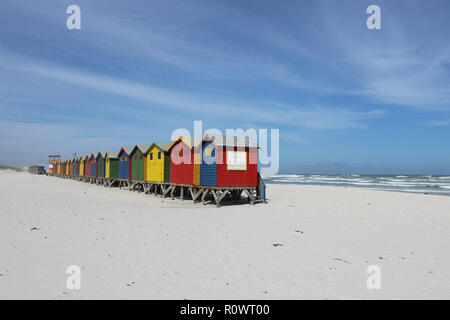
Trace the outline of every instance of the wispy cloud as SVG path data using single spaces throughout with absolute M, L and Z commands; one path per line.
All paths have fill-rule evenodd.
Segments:
M 246 118 L 255 121 L 319 130 L 361 128 L 365 126 L 361 121 L 382 116 L 387 113 L 382 110 L 375 110 L 364 112 L 353 111 L 343 108 L 335 108 L 320 106 L 306 106 L 288 104 L 270 100 L 266 101 L 260 100 L 247 101 L 231 100 L 223 96 L 184 92 L 148 84 L 137 83 L 129 80 L 79 71 L 75 69 L 58 66 L 52 64 L 3 55 L 0 63 L 0 67 L 7 70 L 24 72 L 37 76 L 65 82 L 78 86 L 146 102 L 151 103 L 153 107 L 163 106 L 185 114 L 193 114 L 211 116 L 218 116 L 231 119 L 237 119 Z M 278 117 L 273 117 L 275 111 Z
M 450 79 L 449 65 L 450 57 L 450 47 L 440 27 L 445 20 L 445 15 L 435 15 L 436 22 L 435 27 L 429 27 L 432 23 L 429 16 L 413 5 L 414 1 L 404 2 L 381 2 L 384 17 L 383 22 L 383 29 L 378 31 L 370 31 L 358 24 L 365 20 L 359 16 L 364 5 L 356 5 L 351 1 L 340 1 L 328 6 L 324 1 L 321 5 L 322 10 L 320 15 L 322 31 L 334 53 L 335 60 L 354 76 L 359 94 L 369 98 L 373 101 L 424 110 L 445 111 L 450 110 L 450 88 L 448 84 Z M 395 15 L 400 10 L 408 10 L 408 15 Z
M 450 59 L 450 51 L 446 47 L 432 56 L 426 57 L 421 57 L 414 53 L 418 51 L 417 48 L 403 51 L 393 50 L 394 51 L 386 50 L 377 56 L 375 53 L 367 53 L 359 57 L 360 64 L 365 66 L 365 87 L 364 91 L 367 95 L 371 96 L 380 101 L 412 107 L 424 110 L 450 110 L 450 88 L 447 83 L 450 75 L 446 66 L 445 62 Z
M 153 11 L 146 13 L 145 18 L 124 3 L 112 2 L 108 8 L 104 8 L 98 3 L 86 2 L 82 4 L 86 22 L 82 31 L 83 37 L 71 37 L 66 34 L 60 34 L 61 40 L 70 41 L 73 46 L 79 45 L 80 50 L 70 51 L 62 47 L 70 57 L 76 56 L 84 58 L 87 50 L 97 52 L 115 59 L 118 66 L 125 61 L 125 66 L 130 67 L 129 60 L 133 60 L 139 68 L 150 72 L 155 68 L 175 76 L 177 69 L 183 72 L 188 72 L 196 81 L 213 82 L 233 81 L 234 83 L 249 84 L 256 87 L 264 87 L 268 84 L 322 94 L 351 93 L 345 86 L 329 81 L 325 78 L 315 79 L 308 73 L 293 64 L 292 54 L 314 60 L 317 55 L 296 39 L 283 35 L 284 30 L 269 28 L 263 32 L 256 16 L 250 21 L 242 9 L 231 4 L 223 4 L 203 2 L 192 2 L 188 7 L 181 1 L 172 1 L 166 4 L 172 10 L 163 18 Z M 55 28 L 61 19 L 60 7 L 43 4 L 39 6 L 28 7 L 24 11 L 17 10 L 17 14 L 24 14 L 26 20 L 32 20 L 37 17 Z M 198 28 L 195 24 L 196 19 L 207 19 L 216 25 L 214 30 Z M 290 58 L 281 60 L 270 52 L 279 49 L 290 55 Z M 233 39 L 238 35 L 246 35 L 244 41 L 237 42 Z M 233 16 L 233 26 L 228 26 L 226 21 Z

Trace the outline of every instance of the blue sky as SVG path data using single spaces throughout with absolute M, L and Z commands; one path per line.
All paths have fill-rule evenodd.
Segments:
M 74 152 L 82 154 L 103 150 L 118 151 L 121 146 L 169 140 L 172 130 L 182 127 L 193 130 L 193 120 L 203 120 L 203 128 L 280 128 L 280 163 L 282 172 L 319 171 L 344 165 L 358 171 L 413 173 L 450 173 L 450 42 L 449 1 L 390 1 L 323 0 L 311 1 L 142 1 L 92 0 L 45 0 L 39 1 L 1 0 L 0 7 L 0 163 L 21 166 L 33 163 L 46 163 L 48 153 L 60 153 L 67 158 Z M 72 4 L 81 6 L 82 30 L 66 29 L 66 7 Z M 382 30 L 368 30 L 366 9 L 371 3 L 381 6 Z

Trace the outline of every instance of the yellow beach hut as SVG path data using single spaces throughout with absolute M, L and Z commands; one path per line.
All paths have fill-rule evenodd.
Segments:
M 66 160 L 65 163 L 65 175 L 68 176 L 69 174 L 69 160 Z
M 169 143 L 153 143 L 150 147 L 145 155 L 145 181 L 160 182 L 170 182 L 170 153 L 168 149 L 170 145 Z
M 85 166 L 84 157 L 80 157 L 79 160 L 79 176 L 84 176 L 85 174 Z

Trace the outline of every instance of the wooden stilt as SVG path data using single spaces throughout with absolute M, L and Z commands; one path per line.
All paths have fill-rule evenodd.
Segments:
M 166 189 L 163 194 L 164 197 L 167 197 L 167 195 L 169 192 L 169 191 L 173 190 L 174 186 L 169 186 L 167 187 L 166 188 Z
M 220 206 L 220 203 L 225 196 L 229 193 L 229 190 L 224 190 L 217 198 L 216 205 L 219 206 Z
M 171 199 L 174 200 L 174 198 L 175 188 L 177 187 L 173 186 L 171 190 L 171 194 L 170 192 L 171 195 Z
M 203 192 L 201 200 L 204 206 L 205 204 L 206 206 L 206 197 L 210 191 L 209 189 L 204 189 Z
M 214 198 L 216 205 L 217 206 L 219 206 L 219 200 L 218 202 L 217 192 L 219 192 L 215 190 L 211 190 L 211 192 Z

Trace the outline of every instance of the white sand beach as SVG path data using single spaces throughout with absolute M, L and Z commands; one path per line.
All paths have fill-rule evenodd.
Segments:
M 0 299 L 297 299 L 450 299 L 450 197 L 337 187 L 285 185 L 267 185 L 269 204 L 233 205 L 217 208 L 213 205 L 194 204 L 190 201 L 173 200 L 112 188 L 107 188 L 75 181 L 0 170 Z M 66 286 L 68 265 L 81 266 L 81 290 L 69 290 Z M 366 285 L 367 269 L 372 264 L 381 268 L 381 290 L 369 290 Z

